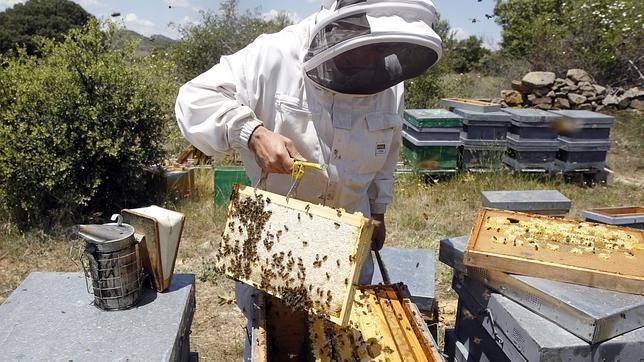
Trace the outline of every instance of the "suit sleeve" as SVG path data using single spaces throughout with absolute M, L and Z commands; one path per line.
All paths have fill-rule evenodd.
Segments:
M 230 56 L 221 57 L 220 63 L 181 87 L 176 102 L 175 111 L 179 127 L 183 135 L 189 142 L 207 155 L 226 152 L 232 148 L 247 148 L 249 139 L 255 129 L 263 123 L 257 119 L 251 107 L 257 102 L 248 95 L 257 94 L 257 85 L 247 81 L 245 70 L 246 64 L 250 59 L 251 54 L 258 54 L 251 48 L 259 46 L 255 42 L 246 48 Z

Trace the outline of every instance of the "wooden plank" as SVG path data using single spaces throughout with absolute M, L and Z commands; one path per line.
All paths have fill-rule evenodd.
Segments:
M 434 362 L 444 361 L 443 355 L 439 352 L 439 348 L 426 326 L 425 322 L 422 317 L 420 312 L 415 304 L 413 304 L 409 298 L 403 298 L 403 306 L 409 320 L 413 322 L 411 324 L 424 353 L 424 356 L 427 356 L 429 361 Z
M 479 214 L 465 252 L 465 265 L 496 270 L 505 272 L 545 278 L 629 293 L 644 294 L 644 270 L 641 266 L 644 259 L 644 231 L 607 225 L 569 220 L 550 218 L 543 216 L 491 209 L 483 209 Z
M 294 199 L 287 200 L 283 196 L 245 186 L 236 185 L 234 189 L 228 211 L 227 222 L 216 257 L 215 267 L 230 277 L 250 285 L 276 297 L 295 310 L 306 310 L 326 318 L 339 325 L 346 325 L 349 321 L 352 303 L 361 268 L 369 250 L 374 224 L 359 213 L 353 214 L 319 205 L 315 205 Z
M 253 362 L 268 362 L 268 343 L 266 307 L 266 299 L 264 293 L 257 293 L 257 299 L 253 305 L 257 326 L 255 330 L 255 340 L 251 341 L 253 342 Z
M 415 361 L 421 361 L 425 354 L 419 340 L 415 330 L 412 328 L 411 321 L 404 309 L 400 300 L 397 292 L 393 290 L 388 290 L 386 294 L 396 315 L 399 324 L 414 355 Z
M 364 291 L 367 296 L 366 300 L 369 304 L 372 315 L 370 317 L 375 318 L 376 328 L 373 332 L 377 333 L 379 332 L 384 338 L 381 344 L 383 348 L 382 351 L 386 356 L 386 358 L 392 361 L 405 361 L 399 350 L 398 342 L 387 320 L 388 316 L 383 307 L 379 298 L 378 298 L 374 290 Z M 357 318 L 364 318 L 360 316 Z

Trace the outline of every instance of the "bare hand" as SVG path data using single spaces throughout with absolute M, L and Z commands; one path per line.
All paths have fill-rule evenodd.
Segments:
M 384 214 L 372 214 L 372 219 L 378 222 L 374 231 L 372 238 L 372 249 L 377 251 L 381 250 L 384 244 L 386 237 L 386 230 L 385 219 Z
M 251 137 L 248 144 L 250 149 L 255 155 L 257 163 L 263 171 L 270 173 L 290 174 L 293 168 L 293 163 L 292 159 L 302 160 L 304 159 L 294 146 L 292 141 L 288 138 L 273 132 L 262 126 L 256 128 Z

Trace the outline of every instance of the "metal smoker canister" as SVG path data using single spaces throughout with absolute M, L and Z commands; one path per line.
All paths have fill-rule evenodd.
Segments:
M 135 306 L 140 299 L 143 275 L 137 255 L 136 246 L 137 241 L 134 235 L 134 228 L 130 225 L 122 223 L 122 218 L 118 214 L 118 222 L 100 225 L 79 225 L 79 234 L 85 241 L 85 249 L 80 259 L 87 279 L 91 277 L 92 290 L 90 291 L 88 282 L 88 292 L 94 293 L 94 302 L 97 307 L 104 310 L 123 310 Z

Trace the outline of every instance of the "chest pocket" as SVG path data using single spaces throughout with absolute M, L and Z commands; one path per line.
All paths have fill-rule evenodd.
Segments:
M 355 158 L 355 165 L 359 174 L 371 174 L 379 171 L 383 166 L 389 154 L 396 128 L 401 127 L 402 121 L 399 115 L 394 113 L 377 112 L 379 113 L 370 113 L 366 115 L 362 126 L 353 127 L 350 137 L 350 147 Z

